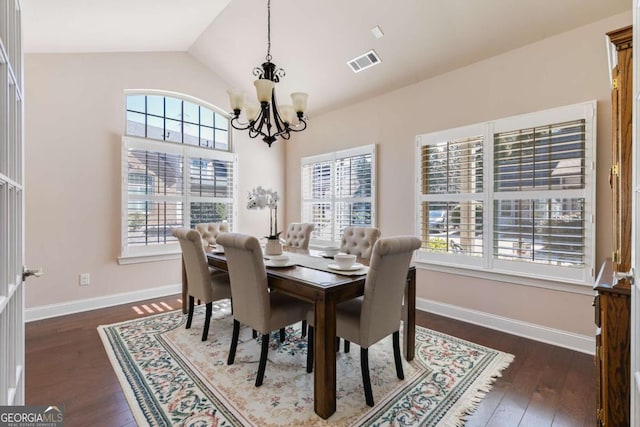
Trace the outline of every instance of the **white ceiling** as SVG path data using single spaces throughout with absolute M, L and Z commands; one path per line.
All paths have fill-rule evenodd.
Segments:
M 422 80 L 619 13 L 632 10 L 631 0 L 293 0 L 273 0 L 271 7 L 271 53 L 275 64 L 285 69 L 287 74 L 276 87 L 280 100 L 293 91 L 309 92 L 309 113 L 319 113 Z M 232 87 L 243 89 L 252 95 L 253 68 L 263 63 L 266 52 L 266 0 L 21 0 L 25 53 L 186 51 L 210 68 Z M 355 74 L 349 68 L 345 62 L 374 48 L 382 60 L 382 64 Z M 378 24 L 385 36 L 377 40 L 369 30 Z

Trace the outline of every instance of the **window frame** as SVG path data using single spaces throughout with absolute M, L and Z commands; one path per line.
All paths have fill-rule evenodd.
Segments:
M 238 161 L 237 154 L 231 151 L 233 146 L 231 129 L 228 133 L 228 143 L 224 149 L 194 145 L 181 142 L 127 135 L 127 96 L 132 95 L 162 96 L 193 103 L 229 118 L 227 113 L 216 107 L 195 98 L 173 92 L 140 90 L 126 90 L 124 104 L 124 134 L 121 141 L 121 227 L 121 248 L 118 264 L 128 264 L 142 262 L 159 261 L 179 258 L 181 251 L 177 241 L 164 244 L 142 245 L 129 245 L 128 240 L 128 223 L 129 203 L 142 200 L 129 194 L 128 171 L 129 162 L 128 153 L 130 148 L 172 154 L 182 156 L 182 194 L 178 195 L 150 196 L 143 197 L 149 201 L 174 201 L 182 203 L 182 226 L 189 228 L 191 219 L 191 203 L 198 202 L 230 203 L 232 205 L 231 228 L 237 223 L 238 211 Z M 231 175 L 233 180 L 231 197 L 198 196 L 190 194 L 190 185 L 191 161 L 198 158 L 216 161 L 230 162 L 234 165 Z
M 439 271 L 450 271 L 450 267 L 465 269 L 463 274 L 479 277 L 526 284 L 539 283 L 548 288 L 550 283 L 560 282 L 572 285 L 591 286 L 595 277 L 595 258 L 596 144 L 596 100 L 580 103 L 456 128 L 424 134 L 416 136 L 416 197 L 415 201 L 416 225 L 416 234 L 421 237 L 422 201 L 435 199 L 422 194 L 422 177 L 421 150 L 424 145 L 477 135 L 482 134 L 484 139 L 483 152 L 483 191 L 469 196 L 478 196 L 483 203 L 483 256 L 475 257 L 457 253 L 435 253 L 422 248 L 416 252 L 415 259 L 421 266 Z M 498 259 L 494 254 L 494 202 L 509 199 L 513 194 L 494 191 L 494 136 L 502 132 L 544 126 L 579 119 L 585 119 L 584 189 L 541 190 L 523 191 L 518 198 L 522 200 L 532 200 L 556 198 L 561 193 L 563 198 L 574 197 L 585 198 L 584 216 L 584 263 L 582 267 L 561 266 L 522 261 Z M 460 200 L 470 195 L 453 195 Z
M 356 203 L 361 202 L 371 202 L 370 223 L 371 227 L 377 227 L 377 181 L 376 174 L 377 168 L 376 143 L 332 152 L 330 152 L 301 158 L 300 172 L 301 192 L 300 190 L 301 212 L 300 217 L 302 222 L 314 222 L 305 218 L 305 204 L 318 202 L 331 204 L 331 223 L 335 224 L 336 211 L 335 206 L 337 203 L 346 202 Z M 336 164 L 341 159 L 361 156 L 364 155 L 371 155 L 371 192 L 370 196 L 362 197 L 351 197 L 345 198 L 336 196 Z M 323 162 L 330 162 L 331 178 L 330 176 L 331 195 L 331 199 L 321 199 L 313 198 L 305 199 L 304 194 L 304 187 L 305 175 L 304 170 L 305 166 Z M 311 246 L 320 248 L 328 246 L 334 246 L 340 243 L 342 237 L 332 226 L 330 239 L 321 239 L 313 237 L 313 232 L 310 242 Z
M 197 98 L 187 95 L 175 92 L 149 89 L 128 89 L 124 91 L 125 98 L 124 101 L 124 135 L 146 139 L 170 142 L 222 151 L 234 152 L 233 135 L 229 113 L 222 109 Z M 212 111 L 214 116 L 217 114 L 226 118 L 226 129 L 215 126 L 215 118 L 211 125 L 204 122 L 200 116 L 197 122 L 188 120 L 183 117 L 179 120 L 172 118 L 166 116 L 166 108 L 162 116 L 151 112 L 142 113 L 138 111 L 128 109 L 127 102 L 127 97 L 137 95 L 171 98 L 180 101 L 188 102 Z M 167 136 L 163 134 L 163 139 L 127 134 L 127 114 L 130 112 L 138 114 L 143 114 L 147 117 L 162 121 L 163 125 L 163 129 L 166 129 L 166 121 L 178 123 L 182 124 L 181 138 L 181 142 L 174 141 Z M 184 125 L 195 126 L 199 129 L 198 133 L 201 138 L 201 127 L 210 128 L 212 131 L 212 147 L 183 143 L 185 135 L 194 136 L 186 131 L 185 133 Z M 228 133 L 227 148 L 216 148 L 216 130 L 223 130 Z M 145 119 L 145 135 L 147 131 L 146 127 L 147 119 Z

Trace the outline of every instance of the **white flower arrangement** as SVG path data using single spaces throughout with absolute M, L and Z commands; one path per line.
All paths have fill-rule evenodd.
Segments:
M 257 209 L 263 209 L 268 207 L 270 211 L 270 234 L 266 238 L 278 240 L 281 232 L 277 232 L 277 204 L 280 199 L 277 192 L 272 190 L 266 190 L 261 185 L 249 192 L 248 199 L 247 208 L 252 210 Z

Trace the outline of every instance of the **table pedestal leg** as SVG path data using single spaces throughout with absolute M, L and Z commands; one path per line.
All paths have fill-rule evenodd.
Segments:
M 406 360 L 409 361 L 413 360 L 415 355 L 415 321 L 416 291 L 416 273 L 415 269 L 411 269 L 408 274 L 404 300 L 403 314 L 404 320 L 403 349 L 404 355 Z
M 335 302 L 324 299 L 315 302 L 314 358 L 314 409 L 317 414 L 324 419 L 332 415 L 336 410 L 336 331 Z

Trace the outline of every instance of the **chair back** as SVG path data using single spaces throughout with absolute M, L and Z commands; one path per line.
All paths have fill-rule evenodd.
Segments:
M 372 227 L 346 227 L 344 230 L 341 244 L 340 251 L 349 254 L 353 254 L 361 258 L 370 258 L 373 247 L 380 236 L 380 232 L 378 228 Z
M 174 228 L 171 233 L 178 239 L 182 252 L 182 258 L 188 282 L 188 293 L 195 298 L 205 302 L 209 302 L 213 300 L 213 291 L 211 285 L 211 278 L 207 260 L 200 233 L 194 229 L 184 228 Z
M 421 240 L 413 236 L 399 236 L 379 239 L 374 246 L 370 260 L 370 265 L 365 284 L 360 323 L 361 345 L 367 347 L 399 329 L 402 312 L 403 298 L 407 280 L 407 273 L 413 253 L 417 249 L 421 247 Z
M 231 288 L 233 317 L 240 322 L 259 331 L 269 331 L 270 302 L 267 277 L 261 248 L 258 239 L 252 236 L 244 234 L 227 232 L 218 235 L 217 242 L 224 247 L 227 263 Z
M 229 224 L 225 222 L 213 222 L 211 223 L 199 223 L 195 226 L 197 231 L 201 234 L 202 238 L 202 242 L 203 246 L 207 246 L 209 244 L 213 245 L 217 244 L 216 237 L 222 232 L 229 232 Z
M 312 223 L 290 223 L 286 232 L 285 237 L 286 245 L 290 247 L 298 248 L 303 249 L 308 249 L 309 244 L 311 235 L 315 225 Z

